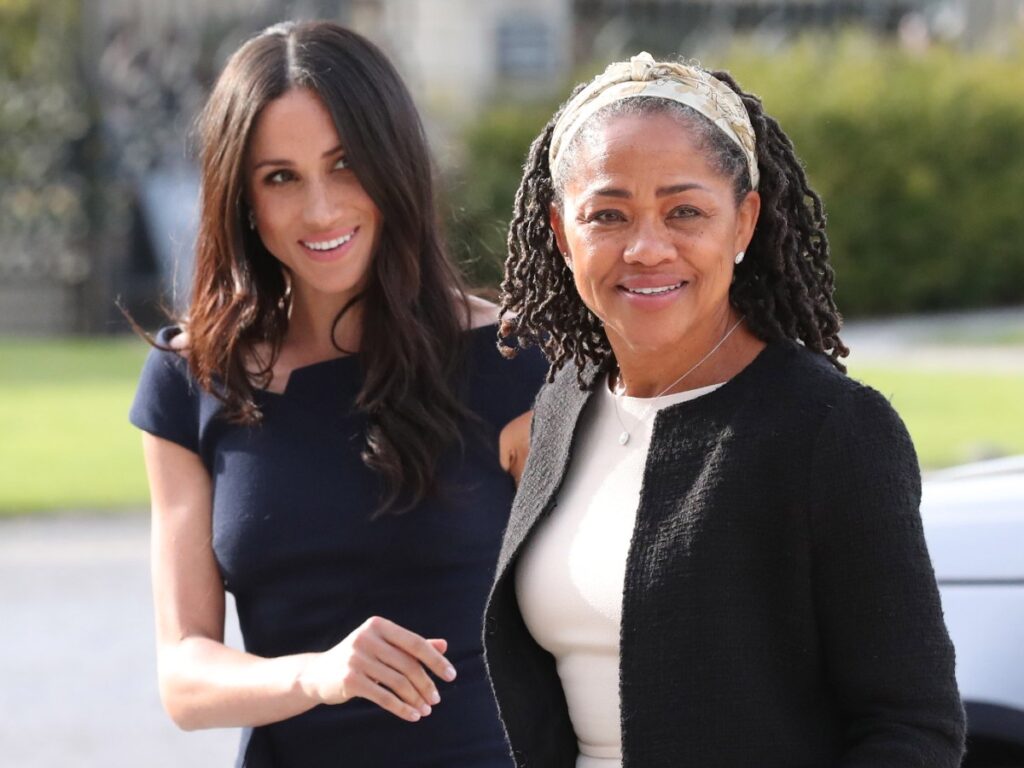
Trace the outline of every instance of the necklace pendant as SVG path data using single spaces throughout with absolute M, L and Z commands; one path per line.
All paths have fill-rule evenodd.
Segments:
M 630 434 L 625 430 L 621 432 L 621 433 L 618 439 L 620 445 L 624 446 L 628 443 L 630 438 Z

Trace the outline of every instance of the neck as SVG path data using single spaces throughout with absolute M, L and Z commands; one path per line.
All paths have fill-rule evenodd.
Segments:
M 707 386 L 727 381 L 753 360 L 765 345 L 748 330 L 740 315 L 730 308 L 720 316 L 713 318 L 667 349 L 636 349 L 618 342 L 609 333 L 609 339 L 618 364 L 618 391 L 632 397 L 649 398 Z
M 289 317 L 289 324 L 285 344 L 306 362 L 315 362 L 339 356 L 339 347 L 346 352 L 358 351 L 362 325 L 362 308 L 359 302 L 353 305 L 335 325 L 337 315 L 352 296 L 340 300 L 336 297 L 323 294 L 298 293 L 294 297 Z

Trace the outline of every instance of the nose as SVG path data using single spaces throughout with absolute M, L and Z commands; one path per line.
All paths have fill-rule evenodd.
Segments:
M 646 222 L 640 221 L 637 225 L 623 252 L 623 258 L 627 263 L 653 266 L 671 260 L 675 254 L 675 249 L 669 232 L 657 222 Z
M 304 209 L 304 215 L 307 225 L 315 229 L 328 229 L 337 221 L 339 205 L 331 191 L 327 185 L 315 180 L 308 185 Z

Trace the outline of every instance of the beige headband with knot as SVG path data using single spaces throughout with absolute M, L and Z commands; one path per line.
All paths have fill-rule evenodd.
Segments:
M 655 62 L 649 53 L 643 52 L 628 61 L 611 64 L 568 104 L 553 129 L 549 153 L 549 167 L 554 174 L 563 150 L 589 118 L 602 108 L 619 100 L 646 96 L 666 99 L 689 106 L 709 119 L 741 148 L 747 161 L 752 188 L 756 189 L 760 181 L 755 148 L 755 134 L 744 106 L 739 96 L 724 83 L 700 68 L 669 62 Z

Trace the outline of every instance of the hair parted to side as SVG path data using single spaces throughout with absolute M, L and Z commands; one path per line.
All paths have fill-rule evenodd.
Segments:
M 508 238 L 508 255 L 501 290 L 499 347 L 507 357 L 517 353 L 504 339 L 514 338 L 519 346 L 539 345 L 551 363 L 548 380 L 570 360 L 575 364 L 581 386 L 583 369 L 589 362 L 606 368 L 614 358 L 601 322 L 580 299 L 567 264 L 557 248 L 549 217 L 549 205 L 559 205 L 578 150 L 608 120 L 621 115 L 670 114 L 686 128 L 717 171 L 732 179 L 737 203 L 751 190 L 749 169 L 741 148 L 702 114 L 686 105 L 656 97 L 640 96 L 618 100 L 597 111 L 573 138 L 552 174 L 548 157 L 553 128 L 566 107 L 586 85 L 580 83 L 532 143 L 516 198 Z M 839 337 L 841 318 L 834 300 L 834 274 L 830 264 L 822 199 L 812 190 L 791 142 L 775 119 L 765 113 L 758 98 L 741 90 L 729 73 L 711 70 L 711 74 L 740 96 L 754 130 L 760 178 L 761 211 L 745 259 L 736 268 L 729 301 L 746 319 L 747 328 L 764 341 L 789 337 L 824 355 L 842 372 L 846 367 L 838 360 L 849 352 Z
M 292 89 L 307 88 L 320 98 L 333 119 L 354 173 L 381 213 L 383 222 L 366 291 L 339 312 L 334 325 L 358 301 L 363 317 L 359 354 L 365 377 L 356 406 L 369 417 L 363 461 L 383 479 L 380 511 L 405 511 L 436 490 L 436 462 L 443 448 L 460 442 L 460 423 L 469 416 L 454 389 L 469 309 L 460 276 L 442 246 L 432 187 L 432 168 L 421 121 L 406 87 L 383 53 L 363 37 L 338 25 L 323 21 L 279 24 L 248 40 L 229 58 L 198 121 L 201 156 L 201 208 L 192 303 L 185 322 L 190 333 L 189 364 L 200 385 L 223 400 L 226 417 L 238 423 L 256 423 L 261 417 L 254 390 L 268 381 L 287 329 L 291 298 L 287 273 L 248 225 L 245 161 L 251 135 L 263 107 Z M 258 345 L 271 351 L 253 372 L 253 349 Z

